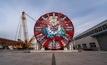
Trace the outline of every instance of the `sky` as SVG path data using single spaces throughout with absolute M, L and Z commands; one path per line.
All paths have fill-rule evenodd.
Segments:
M 104 21 L 105 20 L 107 20 L 107 0 L 0 0 L 0 38 L 12 39 L 13 41 L 15 38 L 17 29 L 18 25 L 18 24 L 20 21 L 20 19 L 22 11 L 24 11 L 34 19 L 36 20 L 34 21 L 28 17 L 26 15 L 27 20 L 27 24 L 28 28 L 29 39 L 33 36 L 34 32 L 34 25 L 37 19 L 42 15 L 49 12 L 59 12 L 69 17 L 73 24 L 75 29 L 75 33 L 74 37 L 75 36 L 94 26 Z

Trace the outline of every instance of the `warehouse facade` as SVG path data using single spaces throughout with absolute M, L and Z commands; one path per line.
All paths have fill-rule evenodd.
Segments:
M 100 50 L 107 51 L 107 20 L 104 21 L 93 27 L 80 34 L 75 37 L 74 38 L 72 42 L 74 44 L 74 48 L 77 49 L 91 50 Z

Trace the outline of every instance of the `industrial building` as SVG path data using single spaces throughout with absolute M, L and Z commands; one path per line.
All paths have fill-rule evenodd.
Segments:
M 107 20 L 104 21 L 95 26 L 91 28 L 76 36 L 74 38 L 72 42 L 74 46 L 74 48 L 80 50 L 78 49 L 91 50 L 98 50 L 107 51 Z

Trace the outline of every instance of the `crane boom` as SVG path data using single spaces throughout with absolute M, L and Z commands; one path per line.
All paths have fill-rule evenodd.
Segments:
M 33 35 L 31 39 L 29 40 L 29 44 L 30 44 L 35 40 L 35 36 Z
M 28 44 L 28 32 L 26 19 L 24 10 L 22 13 L 22 23 L 24 36 L 24 40 L 25 44 Z

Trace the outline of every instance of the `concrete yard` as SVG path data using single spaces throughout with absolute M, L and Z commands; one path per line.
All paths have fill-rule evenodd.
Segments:
M 105 51 L 91 51 L 75 52 L 42 52 L 28 53 L 24 53 L 21 51 L 14 51 L 0 50 L 0 65 L 53 65 L 53 61 L 54 63 L 54 65 L 107 65 L 107 52 Z M 53 53 L 55 57 L 54 58 L 54 62 L 53 59 Z

